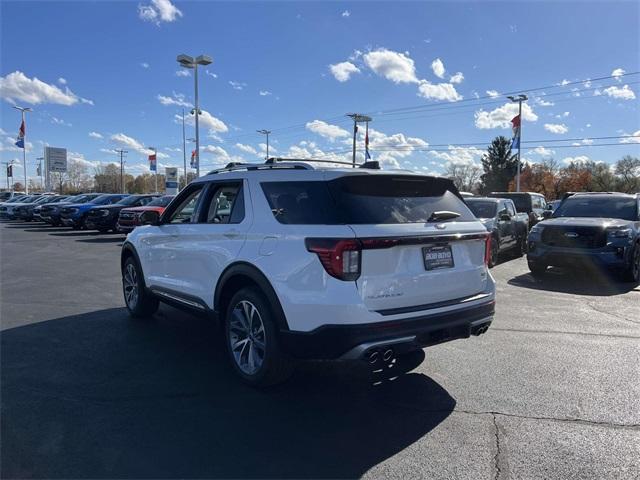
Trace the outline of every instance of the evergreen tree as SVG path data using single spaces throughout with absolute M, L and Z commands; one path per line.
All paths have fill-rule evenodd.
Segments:
M 508 191 L 509 182 L 516 176 L 518 160 L 516 154 L 512 154 L 510 148 L 511 141 L 507 138 L 503 136 L 498 136 L 493 140 L 486 153 L 481 160 L 484 173 L 481 177 L 483 193 L 487 193 L 493 191 Z

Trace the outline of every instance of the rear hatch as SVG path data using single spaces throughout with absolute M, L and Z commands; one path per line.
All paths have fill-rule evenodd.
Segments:
M 438 307 L 477 295 L 485 290 L 487 279 L 487 270 L 484 262 L 487 231 L 465 205 L 451 181 L 441 178 L 412 175 L 381 174 L 377 175 L 350 175 L 328 182 L 330 191 L 341 212 L 344 222 L 352 229 L 362 245 L 360 274 L 356 281 L 359 294 L 368 309 L 392 314 Z

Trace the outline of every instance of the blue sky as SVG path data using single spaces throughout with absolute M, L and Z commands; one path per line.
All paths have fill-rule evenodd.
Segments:
M 549 155 L 561 161 L 586 158 L 611 163 L 626 154 L 640 155 L 640 75 L 632 75 L 640 70 L 640 5 L 636 2 L 448 2 L 184 2 L 164 0 L 142 0 L 138 2 L 1 2 L 1 101 L 2 161 L 21 160 L 21 153 L 11 147 L 19 125 L 19 114 L 11 105 L 31 106 L 27 127 L 29 175 L 35 175 L 35 164 L 45 144 L 69 149 L 70 156 L 90 167 L 117 160 L 113 148 L 127 148 L 127 171 L 136 174 L 146 171 L 146 147 L 157 146 L 161 165 L 182 165 L 182 129 L 175 116 L 193 102 L 193 76 L 181 76 L 175 58 L 180 53 L 211 55 L 214 64 L 200 70 L 202 170 L 235 160 L 257 161 L 263 153 L 263 139 L 255 129 L 272 129 L 271 143 L 277 155 L 342 159 L 349 157 L 351 127 L 345 112 L 371 113 L 371 154 L 388 165 L 441 173 L 448 162 L 476 163 L 493 136 L 509 136 L 513 107 L 501 94 L 516 91 L 530 92 L 523 123 L 523 141 L 545 140 L 549 142 L 527 143 L 522 157 L 535 162 Z M 616 75 L 600 81 L 573 82 Z M 187 137 L 194 137 L 193 126 L 187 126 Z M 5 169 L 1 169 L 0 184 L 5 185 Z

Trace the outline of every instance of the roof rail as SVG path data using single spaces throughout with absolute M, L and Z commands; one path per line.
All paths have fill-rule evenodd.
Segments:
M 298 169 L 313 170 L 312 166 L 307 164 L 301 163 L 278 164 L 264 163 L 253 163 L 231 162 L 222 168 L 213 170 L 208 172 L 207 175 L 209 175 L 227 172 L 244 170 L 248 171 L 261 170 L 284 169 Z
M 278 162 L 285 162 L 304 163 L 309 162 L 320 163 L 339 164 L 343 165 L 354 166 L 355 165 L 351 162 L 332 160 L 326 160 L 310 158 L 291 158 L 275 157 L 271 157 L 264 163 L 269 164 L 274 164 Z

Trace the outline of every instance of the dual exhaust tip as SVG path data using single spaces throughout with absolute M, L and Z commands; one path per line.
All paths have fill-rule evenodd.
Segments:
M 374 349 L 370 350 L 365 354 L 365 358 L 368 363 L 372 365 L 376 364 L 381 361 L 386 363 L 392 360 L 395 356 L 393 348 L 387 348 L 385 349 Z
M 473 334 L 477 336 L 481 335 L 487 332 L 489 325 L 483 325 L 479 327 Z

